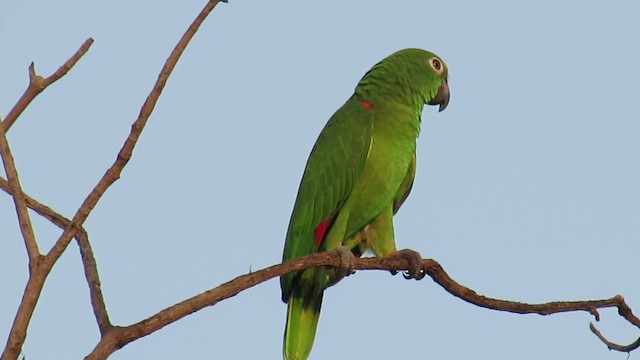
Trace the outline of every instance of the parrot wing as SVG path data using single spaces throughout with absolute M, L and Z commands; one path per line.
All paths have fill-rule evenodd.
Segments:
M 394 199 L 393 206 L 393 212 L 395 215 L 409 195 L 411 191 L 414 182 L 416 170 L 416 157 L 415 152 L 410 163 L 409 168 L 405 177 L 400 186 L 396 195 Z
M 364 165 L 371 147 L 374 119 L 374 115 L 370 104 L 354 95 L 330 118 L 318 138 L 308 159 L 298 192 L 287 233 L 283 257 L 283 261 L 303 256 L 317 251 L 324 235 L 331 225 L 333 220 L 348 197 Z M 283 300 L 288 299 L 295 273 L 290 273 L 280 278 L 283 292 Z

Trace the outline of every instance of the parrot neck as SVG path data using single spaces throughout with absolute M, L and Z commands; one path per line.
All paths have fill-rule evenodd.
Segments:
M 389 89 L 379 87 L 373 88 L 369 88 L 366 86 L 357 86 L 354 96 L 368 109 L 374 109 L 378 114 L 385 113 L 390 115 L 402 113 L 406 114 L 411 119 L 419 124 L 421 121 L 421 116 L 424 106 L 422 99 L 414 96 L 402 95 Z
M 360 98 L 369 101 L 374 104 L 389 103 L 395 103 L 395 104 L 409 107 L 419 114 L 421 113 L 426 102 L 424 96 L 410 85 L 404 85 L 411 83 L 399 78 L 390 79 L 386 75 L 383 79 L 371 73 L 366 74 L 356 87 L 355 92 Z

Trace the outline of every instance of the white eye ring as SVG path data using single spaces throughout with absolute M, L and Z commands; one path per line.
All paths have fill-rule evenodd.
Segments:
M 443 72 L 444 66 L 441 60 L 437 58 L 433 57 L 435 58 L 431 58 L 429 61 L 430 66 L 439 74 Z

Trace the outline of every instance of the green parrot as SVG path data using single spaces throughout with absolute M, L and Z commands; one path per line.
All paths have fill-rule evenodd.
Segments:
M 350 249 L 357 257 L 370 248 L 377 257 L 392 256 L 396 251 L 392 219 L 408 195 L 413 184 L 416 166 L 416 140 L 420 132 L 421 115 L 424 104 L 439 105 L 439 111 L 445 110 L 449 102 L 448 67 L 438 56 L 425 50 L 409 48 L 398 51 L 379 62 L 365 74 L 356 87 L 354 93 L 329 120 L 316 141 L 307 162 L 289 223 L 283 255 L 285 261 L 316 252 L 336 249 L 343 246 Z M 288 306 L 283 351 L 285 360 L 307 360 L 315 337 L 324 289 L 335 281 L 330 268 L 317 267 L 283 275 L 281 279 L 282 299 Z

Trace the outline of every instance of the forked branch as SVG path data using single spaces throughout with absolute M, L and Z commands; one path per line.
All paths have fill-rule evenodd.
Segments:
M 29 257 L 30 273 L 25 289 L 7 340 L 6 346 L 0 357 L 3 360 L 16 359 L 26 338 L 27 328 L 41 293 L 45 281 L 55 261 L 47 262 L 45 257 L 40 253 L 32 227 L 27 207 L 33 208 L 58 226 L 64 218 L 48 207 L 38 202 L 24 193 L 20 184 L 16 168 L 6 136 L 6 133 L 34 98 L 50 85 L 65 75 L 88 50 L 92 43 L 93 39 L 87 39 L 74 55 L 69 58 L 55 73 L 48 77 L 44 78 L 36 74 L 34 62 L 29 67 L 29 84 L 27 89 L 7 116 L 5 120 L 0 122 L 0 150 L 8 180 L 0 178 L 0 187 L 13 197 L 21 231 Z
M 93 39 L 88 39 L 74 55 L 50 77 L 44 78 L 36 74 L 34 63 L 29 68 L 30 83 L 27 89 L 4 121 L 0 122 L 0 149 L 8 178 L 7 187 L 15 202 L 21 228 L 30 259 L 31 271 L 23 296 L 7 340 L 7 344 L 0 358 L 3 360 L 16 359 L 25 340 L 27 327 L 39 298 L 45 281 L 52 268 L 74 237 L 79 241 L 85 272 L 92 294 L 92 303 L 101 333 L 106 334 L 111 327 L 100 291 L 96 268 L 88 239 L 82 227 L 85 220 L 109 187 L 116 181 L 131 157 L 134 148 L 160 96 L 169 77 L 182 54 L 202 23 L 220 0 L 210 0 L 186 31 L 166 61 L 150 93 L 144 103 L 137 118 L 132 125 L 130 133 L 112 165 L 89 194 L 76 212 L 71 221 L 50 217 L 52 221 L 65 223 L 64 230 L 50 251 L 44 257 L 39 253 L 36 241 L 29 221 L 27 207 L 27 198 L 20 187 L 5 133 L 34 98 L 48 86 L 66 74 L 69 70 L 91 46 Z
M 5 132 L 11 127 L 26 108 L 35 98 L 40 93 L 50 85 L 68 73 L 68 72 L 86 52 L 87 52 L 94 41 L 92 38 L 88 38 L 80 47 L 73 56 L 72 56 L 50 76 L 46 78 L 36 74 L 35 69 L 35 64 L 32 62 L 29 67 L 29 85 L 21 97 L 2 122 Z

